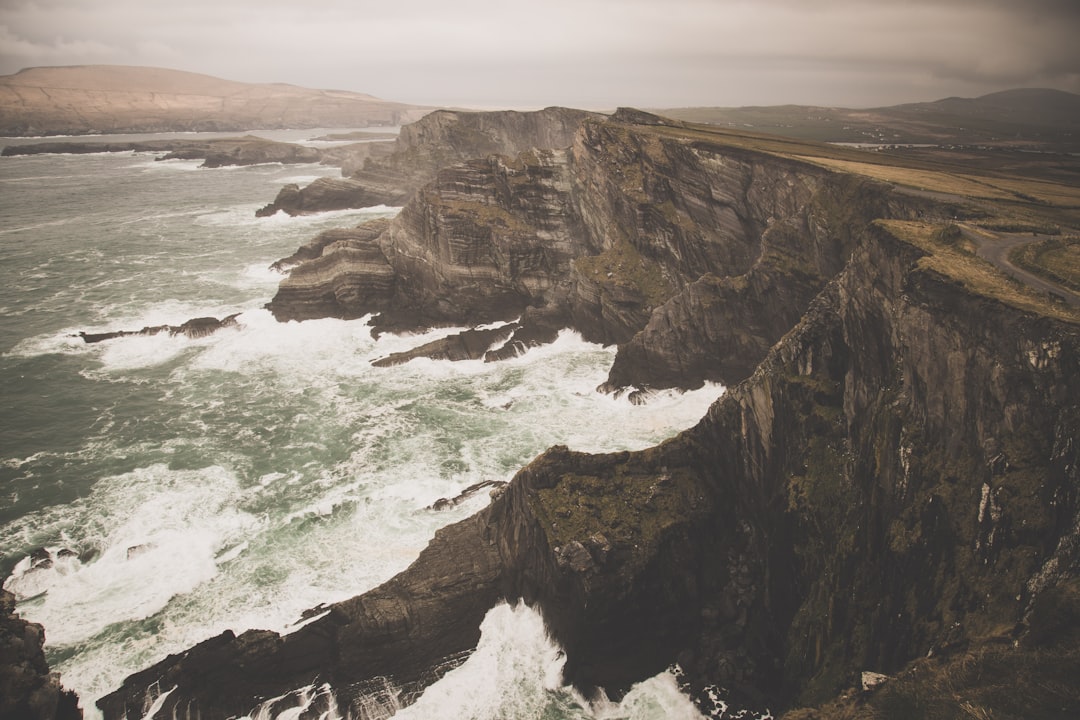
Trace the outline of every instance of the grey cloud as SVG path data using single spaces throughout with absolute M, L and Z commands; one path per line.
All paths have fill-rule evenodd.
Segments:
M 288 0 L 195 0 L 165 5 L 141 0 L 11 0 L 0 6 L 0 74 L 35 64 L 121 63 L 167 66 L 251 82 L 283 81 L 310 86 L 349 89 L 415 103 L 534 106 L 558 104 L 608 108 L 616 105 L 733 104 L 797 102 L 859 106 L 992 91 L 1010 86 L 1042 84 L 1080 91 L 1080 54 L 1073 49 L 1080 34 L 1080 4 L 1073 0 L 824 0 L 811 4 L 801 0 L 549 0 L 365 1 L 325 0 L 313 7 Z

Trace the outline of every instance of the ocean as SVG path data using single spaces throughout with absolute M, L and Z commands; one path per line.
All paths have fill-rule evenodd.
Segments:
M 614 358 L 614 348 L 591 345 L 567 330 L 553 343 L 505 363 L 415 361 L 392 368 L 372 368 L 371 361 L 452 331 L 373 339 L 363 319 L 279 323 L 264 309 L 281 277 L 268 267 L 322 230 L 395 215 L 398 208 L 380 207 L 297 218 L 254 218 L 283 184 L 339 174 L 337 168 L 309 165 L 200 169 L 197 161 L 159 161 L 150 153 L 0 157 L 0 256 L 5 277 L 0 292 L 0 569 L 23 617 L 45 625 L 47 658 L 91 718 L 97 716 L 94 700 L 119 686 L 127 675 L 227 629 L 264 628 L 286 633 L 309 607 L 345 599 L 374 587 L 408 566 L 439 527 L 467 517 L 489 501 L 484 492 L 449 510 L 429 510 L 434 502 L 484 480 L 506 480 L 551 444 L 597 452 L 648 447 L 695 423 L 724 389 L 714 384 L 690 393 L 662 393 L 643 406 L 595 392 Z M 415 718 L 699 718 L 670 671 L 642 683 L 620 702 L 589 705 L 560 682 L 561 655 L 532 609 L 502 605 L 488 613 L 478 651 L 397 716 Z M 161 334 L 86 344 L 77 333 L 125 330 L 240 312 L 237 326 L 198 340 Z M 320 131 L 258 133 L 272 139 L 302 141 Z

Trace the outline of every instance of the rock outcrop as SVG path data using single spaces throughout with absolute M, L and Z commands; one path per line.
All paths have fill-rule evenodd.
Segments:
M 293 215 L 378 205 L 401 206 L 421 187 L 432 180 L 438 170 L 472 159 L 494 154 L 514 155 L 529 148 L 558 149 L 569 146 L 581 121 L 596 114 L 577 110 L 553 107 L 533 112 L 501 111 L 488 112 L 436 111 L 411 124 L 404 126 L 391 151 L 380 150 L 351 156 L 342 163 L 343 180 L 320 179 L 305 187 L 289 185 L 281 190 L 275 200 L 257 212 L 258 216 L 268 216 L 280 211 Z
M 57 675 L 50 672 L 42 647 L 45 639 L 44 629 L 41 625 L 21 619 L 15 611 L 15 599 L 12 593 L 0 588 L 0 718 L 24 720 L 80 720 L 83 716 L 75 693 L 64 689 Z
M 223 328 L 236 326 L 237 313 L 220 319 L 209 317 L 194 318 L 179 325 L 148 326 L 138 330 L 130 330 L 109 331 L 101 333 L 91 333 L 81 332 L 77 335 L 87 344 L 93 344 L 122 337 L 155 335 L 164 333 L 172 336 L 181 335 L 195 339 L 207 336 Z
M 705 710 L 724 715 L 709 702 L 722 697 L 729 710 L 815 704 L 856 683 L 865 669 L 890 675 L 915 658 L 985 644 L 997 647 L 1007 668 L 1011 652 L 1069 653 L 1051 640 L 1080 610 L 1073 587 L 1080 570 L 1080 334 L 1077 324 L 1042 317 L 972 292 L 924 263 L 926 251 L 877 224 L 869 225 L 845 264 L 750 376 L 717 401 L 698 425 L 647 451 L 591 455 L 554 447 L 524 468 L 484 511 L 443 531 L 405 573 L 285 637 L 259 632 L 216 638 L 137 675 L 98 703 L 108 718 L 141 716 L 148 687 L 174 688 L 159 707 L 214 718 L 249 712 L 264 700 L 317 681 L 332 688 L 342 713 L 388 693 L 402 703 L 469 651 L 482 614 L 500 599 L 535 604 L 566 653 L 565 678 L 587 693 L 599 687 L 616 697 L 634 682 L 678 663 L 687 689 Z M 1065 714 L 1080 708 L 1080 698 L 1066 682 L 1039 686 Z
M 734 382 L 748 375 L 773 343 L 797 322 L 812 298 L 838 272 L 874 217 L 933 214 L 936 210 L 918 198 L 898 196 L 882 183 L 832 172 L 804 162 L 738 148 L 672 126 L 644 113 L 621 111 L 610 119 L 586 119 L 567 150 L 529 150 L 512 157 L 497 155 L 445 168 L 409 202 L 389 226 L 372 226 L 359 250 L 359 241 L 307 249 L 268 307 L 281 320 L 330 316 L 352 318 L 372 314 L 376 332 L 514 320 L 521 316 L 523 332 L 533 331 L 532 319 L 542 318 L 546 326 L 575 328 L 591 341 L 622 344 L 606 388 L 695 387 L 706 381 Z
M 570 147 L 473 160 L 441 170 L 394 219 L 322 234 L 281 264 L 292 268 L 270 307 L 280 319 L 373 314 L 375 331 L 511 321 L 450 336 L 386 362 L 418 356 L 498 359 L 569 326 L 600 342 L 621 342 L 610 385 L 689 386 L 717 378 L 732 385 L 696 426 L 651 449 L 596 455 L 554 447 L 527 465 L 479 514 L 442 530 L 411 567 L 379 588 L 329 608 L 294 633 L 227 633 L 140 672 L 98 703 L 108 718 L 140 718 L 151 704 L 164 716 L 226 717 L 263 710 L 317 716 L 331 707 L 356 717 L 405 704 L 475 648 L 481 618 L 498 601 L 537 606 L 566 654 L 563 678 L 589 695 L 600 689 L 615 698 L 643 678 L 678 665 L 685 689 L 709 716 L 728 717 L 743 709 L 815 707 L 860 684 L 864 673 L 897 677 L 866 693 L 902 692 L 915 658 L 994 663 L 997 676 L 1038 664 L 1037 704 L 1066 716 L 1080 712 L 1075 644 L 1080 598 L 1080 321 L 1044 299 L 1018 301 L 1015 289 L 922 220 L 951 219 L 963 210 L 862 177 L 826 170 L 806 160 L 753 148 L 642 113 L 621 111 L 609 120 L 585 119 Z

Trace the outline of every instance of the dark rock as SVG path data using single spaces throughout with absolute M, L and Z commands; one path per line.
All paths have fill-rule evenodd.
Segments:
M 497 328 L 465 330 L 422 345 L 407 351 L 398 352 L 371 362 L 376 367 L 387 367 L 406 363 L 410 360 L 421 357 L 439 360 L 457 361 L 461 360 L 485 358 L 493 344 L 503 341 L 510 337 L 516 328 L 515 324 L 508 324 Z
M 446 324 L 474 325 L 522 317 L 514 338 L 487 354 L 491 360 L 514 357 L 532 346 L 553 340 L 564 326 L 574 328 L 591 341 L 621 345 L 605 389 L 637 388 L 631 399 L 644 402 L 648 388 L 696 388 L 706 381 L 733 382 L 748 375 L 771 346 L 797 322 L 811 300 L 840 269 L 875 218 L 926 212 L 925 201 L 894 197 L 884 185 L 770 155 L 651 132 L 667 124 L 625 111 L 608 120 L 584 119 L 569 151 L 526 151 L 513 158 L 493 156 L 440 170 L 376 239 L 382 257 L 366 271 L 342 255 L 340 264 L 314 247 L 300 262 L 268 307 L 281 319 L 324 316 L 359 317 L 373 312 L 375 332 L 416 330 Z M 368 293 L 370 282 L 387 292 Z M 359 290 L 344 303 L 350 286 Z
M 131 560 L 154 549 L 155 545 L 151 543 L 147 544 L 141 544 L 128 547 L 126 551 L 126 559 Z
M 58 676 L 50 672 L 42 647 L 45 639 L 44 630 L 41 625 L 24 621 L 15 611 L 15 597 L 9 592 L 0 588 L 0 718 L 15 720 L 75 720 L 83 717 L 76 694 L 62 687 Z
M 513 155 L 530 148 L 564 148 L 570 145 L 577 126 L 585 117 L 597 117 L 593 113 L 563 108 L 549 108 L 533 112 L 501 111 L 492 112 L 436 111 L 409 125 L 403 127 L 392 148 L 356 148 L 341 160 L 344 179 L 322 178 L 303 188 L 293 185 L 283 188 L 274 201 L 257 212 L 258 216 L 268 216 L 280 211 L 293 215 L 380 205 L 401 206 L 443 168 L 473 159 L 495 154 Z
M 769 353 L 753 374 L 717 401 L 697 426 L 652 449 L 595 456 L 553 447 L 522 470 L 485 511 L 443 532 L 409 570 L 375 591 L 332 607 L 330 615 L 285 638 L 266 636 L 256 653 L 234 638 L 223 638 L 211 662 L 198 647 L 131 679 L 100 703 L 108 718 L 137 715 L 146 686 L 179 684 L 174 703 L 195 703 L 206 718 L 250 711 L 261 697 L 277 696 L 320 675 L 349 703 L 365 677 L 383 675 L 417 693 L 431 668 L 472 648 L 484 610 L 500 599 L 523 600 L 539 607 L 554 638 L 566 651 L 565 679 L 588 694 L 600 687 L 616 698 L 634 683 L 679 662 L 688 691 L 703 703 L 721 686 L 730 707 L 779 707 L 831 698 L 868 666 L 891 675 L 928 650 L 994 640 L 1001 627 L 1011 634 L 1027 612 L 1044 637 L 1073 611 L 1060 600 L 1031 603 L 1075 579 L 1080 568 L 1080 444 L 1080 334 L 1074 326 L 994 304 L 922 268 L 921 251 L 879 229 L 867 234 L 841 272 L 810 305 L 803 319 Z M 975 553 L 982 488 L 993 468 L 998 495 L 992 558 Z M 993 462 L 1004 451 L 1010 463 Z
M 274 264 L 277 269 L 288 269 L 289 275 L 281 283 L 274 301 L 267 306 L 279 321 L 302 320 L 322 317 L 359 318 L 371 312 L 389 308 L 396 286 L 396 277 L 378 241 L 389 225 L 387 220 L 374 220 L 351 229 L 332 230 L 321 233 L 291 256 Z
M 643 387 L 693 385 L 713 376 L 733 384 L 697 425 L 650 449 L 594 455 L 553 447 L 521 470 L 481 513 L 442 531 L 407 571 L 288 636 L 256 632 L 218 637 L 137 675 L 98 703 L 108 717 L 140 717 L 147 686 L 176 687 L 163 710 L 212 718 L 241 714 L 318 678 L 336 692 L 344 715 L 366 694 L 389 693 L 404 703 L 475 647 L 480 619 L 496 601 L 524 601 L 539 609 L 566 656 L 564 678 L 590 697 L 600 688 L 616 699 L 634 683 L 679 663 L 685 688 L 703 708 L 722 691 L 730 710 L 815 706 L 851 687 L 865 667 L 896 678 L 916 658 L 988 646 L 1045 652 L 1073 663 L 1080 559 L 1080 330 L 1075 323 L 1043 316 L 976 293 L 926 262 L 928 252 L 873 218 L 931 216 L 942 209 L 859 178 L 705 139 L 649 120 L 647 125 L 587 120 L 570 149 L 491 158 L 445 169 L 381 232 L 345 249 L 328 243 L 293 269 L 271 306 L 279 317 L 306 313 L 323 297 L 340 317 L 379 312 L 378 329 L 514 318 L 564 320 L 593 340 L 623 343 L 624 375 Z M 1040 707 L 1076 708 L 1070 683 L 1040 686 Z M 1005 678 L 1030 655 L 1001 659 Z
M 335 689 L 339 712 L 357 717 L 366 696 L 390 680 L 406 705 L 423 688 L 463 660 L 461 653 L 475 647 L 479 637 L 479 623 L 497 601 L 501 564 L 482 515 L 442 529 L 413 565 L 399 576 L 360 597 L 329 606 L 330 613 L 287 635 L 252 630 L 237 636 L 229 631 L 129 677 L 121 688 L 96 702 L 106 718 L 142 718 L 148 689 L 177 687 L 162 703 L 161 716 L 186 713 L 209 720 L 253 713 L 265 699 L 281 696 L 319 680 Z
M 163 333 L 171 335 L 182 335 L 195 339 L 207 336 L 223 328 L 236 326 L 238 313 L 219 319 L 211 317 L 196 318 L 189 320 L 178 326 L 165 325 L 157 326 L 148 326 L 136 331 L 113 331 L 102 333 L 91 333 L 81 332 L 77 335 L 87 343 L 91 344 L 127 336 L 152 335 Z
M 379 205 L 399 206 L 408 198 L 406 192 L 389 190 L 380 192 L 374 191 L 368 184 L 349 178 L 334 178 L 324 177 L 316 180 L 302 189 L 297 184 L 289 184 L 283 187 L 274 201 L 256 212 L 256 217 L 268 217 L 280 211 L 293 216 L 344 209 L 373 207 Z
M 506 485 L 505 481 L 489 480 L 485 480 L 469 486 L 456 496 L 452 498 L 441 498 L 437 500 L 431 505 L 429 509 L 439 511 L 448 509 L 455 507 L 471 497 L 481 490 L 487 488 L 493 488 L 492 493 Z

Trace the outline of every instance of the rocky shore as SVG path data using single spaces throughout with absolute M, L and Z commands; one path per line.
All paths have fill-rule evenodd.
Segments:
M 797 718 L 876 715 L 884 708 L 958 708 L 970 697 L 1011 716 L 1065 717 L 1080 710 L 1075 643 L 1080 597 L 1080 321 L 1040 299 L 1022 302 L 966 275 L 967 261 L 933 229 L 985 210 L 813 163 L 814 149 L 684 125 L 631 110 L 609 118 L 583 117 L 568 145 L 472 159 L 440 170 L 413 195 L 397 218 L 322 234 L 280 264 L 290 271 L 269 307 L 280 320 L 376 314 L 374 332 L 447 325 L 486 326 L 412 353 L 440 357 L 507 357 L 568 327 L 620 348 L 605 390 L 696 386 L 711 379 L 730 387 L 696 426 L 647 451 L 592 455 L 553 447 L 520 471 L 483 512 L 442 530 L 408 570 L 366 594 L 322 609 L 294 633 L 225 633 L 132 676 L 98 704 L 107 718 L 140 718 L 152 702 L 161 714 L 223 718 L 250 712 L 272 698 L 273 712 L 299 711 L 301 687 L 322 687 L 342 713 L 405 704 L 475 648 L 483 615 L 500 600 L 537 606 L 566 654 L 564 678 L 589 695 L 599 689 L 616 698 L 636 681 L 677 665 L 690 697 L 712 718 L 765 708 Z M 991 676 L 1018 678 L 1038 666 L 1037 692 L 992 695 Z M 989 668 L 997 670 L 933 695 L 952 663 Z M 879 689 L 854 696 L 866 672 Z M 309 702 L 305 718 L 327 709 Z
M 0 718 L 15 720 L 79 720 L 84 716 L 74 692 L 64 689 L 58 677 L 50 672 L 43 650 L 45 632 L 41 625 L 23 620 L 15 611 L 15 599 L 12 593 L 0 588 Z

